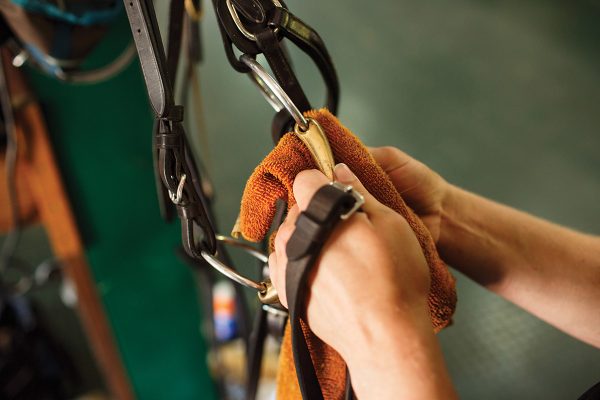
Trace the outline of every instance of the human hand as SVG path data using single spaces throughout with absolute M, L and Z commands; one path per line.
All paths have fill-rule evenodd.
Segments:
M 336 180 L 351 185 L 365 197 L 364 212 L 355 213 L 350 219 L 340 223 L 324 246 L 318 263 L 312 269 L 309 279 L 309 297 L 307 301 L 307 322 L 314 333 L 344 356 L 355 351 L 356 343 L 364 343 L 377 337 L 391 326 L 403 325 L 403 329 L 425 326 L 427 330 L 432 331 L 427 304 L 430 282 L 429 269 L 419 244 L 411 228 L 403 217 L 371 196 L 346 165 L 340 165 L 336 167 Z M 300 212 L 305 209 L 316 191 L 328 182 L 327 178 L 315 169 L 298 174 L 294 183 L 294 193 L 297 203 L 290 211 L 286 220 L 279 229 L 275 241 L 275 250 L 269 258 L 271 279 L 278 292 L 282 304 L 288 306 L 285 290 L 286 245 L 295 228 L 295 222 Z
M 424 164 L 398 149 L 394 147 L 373 147 L 368 149 L 376 161 L 388 175 L 396 188 L 406 202 L 421 219 L 429 230 L 435 242 L 439 242 L 441 229 L 441 219 L 444 205 L 450 186 L 443 178 Z
M 345 165 L 337 165 L 335 171 L 336 181 L 351 185 L 366 198 L 362 210 L 345 221 L 341 221 L 325 244 L 317 264 L 312 268 L 308 279 L 309 293 L 305 300 L 307 322 L 313 332 L 337 351 L 347 363 L 357 397 L 363 399 L 455 399 L 455 393 L 444 365 L 442 354 L 433 332 L 427 301 L 430 283 L 429 269 L 416 237 L 405 219 L 397 213 L 377 201 Z M 294 195 L 297 202 L 280 228 L 275 239 L 275 249 L 269 258 L 270 276 L 283 305 L 287 307 L 285 288 L 285 275 L 287 263 L 285 247 L 295 228 L 295 222 L 301 211 L 306 209 L 314 193 L 329 180 L 316 169 L 299 173 L 294 182 Z

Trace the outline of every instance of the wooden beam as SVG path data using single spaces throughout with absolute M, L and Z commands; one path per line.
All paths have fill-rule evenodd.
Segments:
M 8 62 L 5 53 L 3 59 L 11 98 L 23 104 L 15 113 L 18 137 L 26 142 L 26 151 L 19 158 L 18 176 L 21 207 L 32 215 L 37 215 L 45 228 L 55 255 L 64 267 L 64 275 L 74 283 L 78 298 L 78 313 L 89 342 L 109 390 L 114 398 L 121 400 L 135 399 L 105 313 L 96 289 L 95 282 L 85 256 L 85 252 L 62 180 L 54 157 L 41 110 L 36 102 L 20 100 L 30 99 L 31 95 L 22 74 Z M 31 203 L 35 205 L 36 212 L 32 214 Z M 0 180 L 0 185 L 7 183 Z M 6 186 L 1 191 L 6 192 Z M 4 199 L 1 204 L 4 209 Z

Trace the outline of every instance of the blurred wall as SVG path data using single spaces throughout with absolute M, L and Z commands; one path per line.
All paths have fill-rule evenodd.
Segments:
M 326 42 L 337 67 L 342 87 L 340 118 L 369 145 L 396 145 L 434 168 L 449 181 L 512 206 L 580 230 L 600 235 L 600 4 L 596 1 L 520 0 L 395 1 L 375 2 L 325 0 L 288 1 L 293 12 L 316 28 Z M 600 351 L 572 339 L 458 275 L 459 303 L 454 325 L 439 335 L 452 376 L 463 399 L 575 399 L 600 378 Z M 245 179 L 271 146 L 269 129 L 272 112 L 248 79 L 227 67 L 213 13 L 208 9 L 203 29 L 206 61 L 201 69 L 205 110 L 218 197 L 217 209 L 224 232 L 232 226 Z M 323 89 L 317 71 L 302 57 L 295 58 L 300 78 L 317 105 L 323 101 Z

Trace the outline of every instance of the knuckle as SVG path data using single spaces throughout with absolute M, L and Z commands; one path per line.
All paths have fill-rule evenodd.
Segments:
M 383 157 L 384 158 L 391 158 L 394 156 L 398 155 L 401 151 L 395 147 L 391 146 L 383 146 L 378 149 L 378 150 Z
M 291 237 L 295 228 L 290 225 L 282 225 L 277 232 L 276 236 L 274 241 L 275 251 L 281 254 L 285 254 L 286 247 L 287 243 Z

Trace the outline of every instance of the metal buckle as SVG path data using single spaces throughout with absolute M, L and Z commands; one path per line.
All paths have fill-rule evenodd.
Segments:
M 355 202 L 351 209 L 342 215 L 341 214 L 340 219 L 345 220 L 349 218 L 357 211 L 358 211 L 365 201 L 364 196 L 357 191 L 350 185 L 346 185 L 338 181 L 334 181 L 329 183 L 329 184 L 346 193 L 350 194 L 355 198 Z

